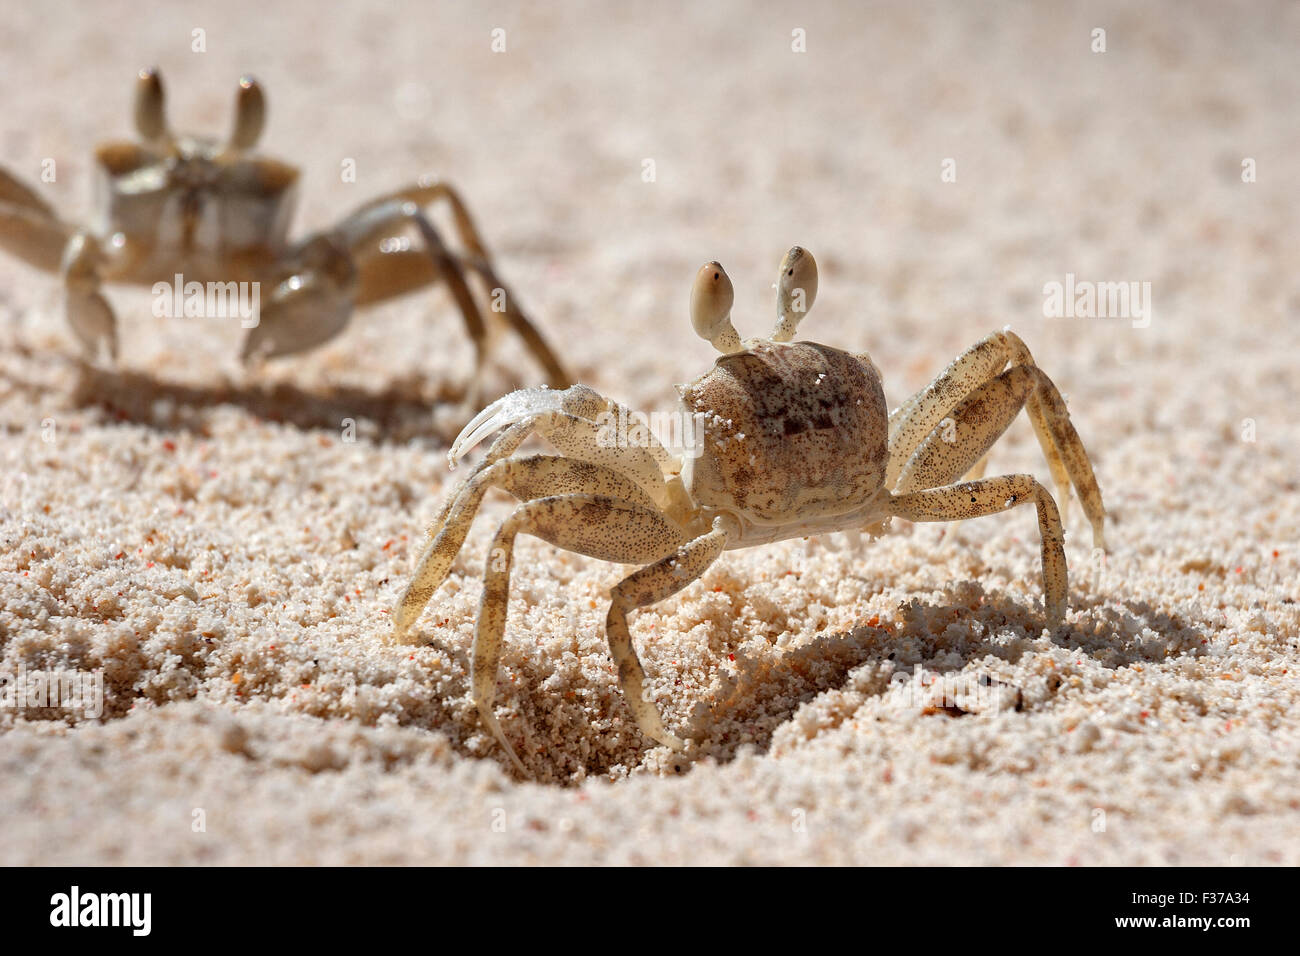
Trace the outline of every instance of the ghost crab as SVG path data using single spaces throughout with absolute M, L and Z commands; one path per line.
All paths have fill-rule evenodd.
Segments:
M 261 87 L 250 77 L 239 80 L 234 128 L 226 143 L 172 133 L 165 119 L 163 86 L 156 70 L 142 70 L 136 83 L 135 122 L 142 142 L 110 142 L 96 148 L 100 178 L 99 219 L 94 229 L 81 229 L 62 221 L 37 194 L 0 167 L 0 247 L 42 270 L 62 275 L 68 323 L 91 359 L 105 350 L 117 359 L 116 317 L 100 289 L 107 282 L 150 285 L 171 282 L 178 273 L 186 283 L 258 282 L 272 290 L 242 348 L 244 362 L 287 355 L 317 347 L 342 332 L 354 310 L 411 292 L 441 280 L 447 284 L 463 317 L 481 369 L 487 353 L 487 326 L 466 280 L 469 273 L 481 279 L 556 388 L 570 383 L 561 364 L 496 274 L 484 244 L 457 191 L 447 183 L 425 179 L 412 186 L 371 200 L 331 228 L 292 244 L 287 238 L 299 175 L 297 168 L 254 152 L 267 111 Z M 452 253 L 422 209 L 439 201 L 447 202 L 465 253 Z M 419 241 L 414 245 L 404 234 L 413 226 Z
M 880 531 L 893 516 L 913 521 L 948 521 L 988 515 L 1031 502 L 1037 510 L 1047 619 L 1057 625 L 1066 611 L 1067 573 L 1062 522 L 1053 496 L 1028 473 L 958 481 L 979 467 L 990 447 L 1024 407 L 1062 495 L 1073 485 L 1092 527 L 1095 547 L 1103 547 L 1104 508 L 1089 459 L 1054 383 L 1035 364 L 1023 341 L 1009 330 L 990 334 L 959 356 L 930 384 L 889 414 L 878 371 L 869 356 L 793 339 L 797 324 L 816 298 L 817 270 L 813 256 L 796 246 L 784 257 L 778 282 L 778 324 L 770 337 L 741 341 L 731 321 L 733 286 L 719 263 L 711 262 L 699 269 L 690 295 L 693 328 L 721 352 L 712 369 L 679 390 L 684 412 L 703 414 L 703 432 L 692 455 L 675 456 L 651 437 L 640 447 L 610 447 L 598 437 L 602 417 L 627 411 L 588 387 L 519 390 L 495 401 L 466 426 L 448 453 L 452 463 L 490 435 L 502 430 L 481 462 L 443 504 L 412 578 L 394 611 L 394 636 L 403 639 L 446 576 L 488 488 L 501 488 L 522 501 L 496 532 L 485 574 L 472 658 L 472 694 L 483 724 L 524 772 L 492 709 L 506 617 L 512 548 L 518 533 L 529 533 L 564 549 L 608 561 L 644 565 L 613 588 L 605 628 L 624 697 L 643 735 L 678 751 L 685 745 L 663 725 L 655 706 L 643 697 L 644 673 L 630 637 L 628 612 L 665 599 L 697 579 L 724 551 L 835 531 Z M 533 432 L 543 436 L 563 454 L 510 457 Z

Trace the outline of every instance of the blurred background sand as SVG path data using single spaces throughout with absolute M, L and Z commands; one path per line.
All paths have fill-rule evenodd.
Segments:
M 40 193 L 78 222 L 89 216 L 92 144 L 130 135 L 132 76 L 141 65 L 161 67 L 175 127 L 224 136 L 240 72 L 256 74 L 270 97 L 264 150 L 303 166 L 299 229 L 324 229 L 359 202 L 432 171 L 462 188 L 506 277 L 581 380 L 641 410 L 663 409 L 713 358 L 687 322 L 688 283 L 703 260 L 722 260 L 737 286 L 736 323 L 744 336 L 771 328 L 776 265 L 794 242 L 818 256 L 822 288 L 802 335 L 873 355 L 895 405 L 986 332 L 1011 324 L 1066 395 L 1109 506 L 1109 556 L 1097 562 L 1076 504 L 1070 522 L 1071 630 L 1053 640 L 1041 630 L 1037 531 L 1031 509 L 954 525 L 907 525 L 859 550 L 834 537 L 726 554 L 697 585 L 632 619 L 653 692 L 670 727 L 695 740 L 694 764 L 676 765 L 633 729 L 604 648 L 605 592 L 626 570 L 520 541 L 497 711 L 536 779 L 516 782 L 468 701 L 468 655 L 488 538 L 510 503 L 492 496 L 451 576 L 421 621 L 421 648 L 385 646 L 388 616 L 450 477 L 444 461 L 473 356 L 447 294 L 437 289 L 361 315 L 330 346 L 248 377 L 237 369 L 238 323 L 153 319 L 147 290 L 113 289 L 124 353 L 117 369 L 85 367 L 61 318 L 56 280 L 0 255 L 0 667 L 104 671 L 105 717 L 0 707 L 0 863 L 718 862 L 1295 864 L 1300 861 L 1300 669 L 1297 322 L 1300 9 L 1285 3 L 757 5 L 306 4 L 20 4 L 4 1 L 0 61 L 9 94 L 0 122 L 0 163 L 33 184 L 50 157 L 58 174 Z M 1070 274 L 1092 281 L 1150 281 L 1153 319 L 1043 317 L 1043 285 Z M 507 335 L 484 382 L 490 395 L 537 381 L 537 368 Z M 1023 419 L 994 451 L 989 473 L 1047 470 Z M 976 704 L 944 697 L 953 678 L 999 691 Z

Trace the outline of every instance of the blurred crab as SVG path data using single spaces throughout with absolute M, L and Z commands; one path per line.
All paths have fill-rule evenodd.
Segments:
M 541 364 L 551 385 L 562 388 L 570 382 L 558 359 L 497 276 L 481 238 L 455 188 L 431 179 L 369 201 L 335 226 L 294 243 L 287 239 L 299 175 L 297 168 L 254 152 L 267 112 L 262 88 L 248 76 L 239 81 L 234 128 L 226 143 L 172 133 L 165 118 L 163 86 L 156 70 L 143 70 L 138 75 L 134 120 L 142 142 L 109 142 L 95 149 L 99 175 L 98 220 L 88 230 L 63 222 L 41 198 L 0 167 L 0 247 L 39 268 L 62 276 L 69 324 L 91 359 L 105 350 L 115 360 L 118 349 L 115 316 L 100 288 L 110 282 L 150 285 L 183 276 L 185 283 L 258 282 L 272 290 L 242 346 L 243 361 L 289 355 L 317 347 L 342 332 L 354 311 L 442 281 L 450 288 L 476 350 L 476 374 L 485 362 L 488 336 L 484 318 L 468 286 L 467 274 L 476 274 L 493 293 L 494 303 Z M 465 253 L 451 253 L 422 209 L 440 200 L 447 201 Z M 414 226 L 419 245 L 402 234 Z
M 488 488 L 501 488 L 522 502 L 501 525 L 492 542 L 477 622 L 472 661 L 472 694 L 482 721 L 523 771 L 492 710 L 506 617 L 511 557 L 516 535 L 529 533 L 564 549 L 609 561 L 645 565 L 613 588 L 605 628 L 624 697 L 643 735 L 679 751 L 685 744 L 665 728 L 653 703 L 644 698 L 644 674 L 629 633 L 628 612 L 661 601 L 698 579 L 723 551 L 838 531 L 882 531 L 893 516 L 913 521 L 952 521 L 1000 512 L 1027 503 L 1037 508 L 1046 617 L 1055 626 L 1067 610 L 1067 574 L 1063 528 L 1054 497 L 1028 473 L 963 481 L 1024 407 L 1062 495 L 1073 485 L 1092 527 L 1095 547 L 1103 547 L 1104 505 L 1089 459 L 1056 386 L 1037 366 L 1022 340 L 1009 330 L 991 334 L 957 357 L 931 384 L 888 413 L 879 372 L 869 356 L 792 338 L 818 290 L 813 256 L 797 246 L 785 255 L 778 282 L 778 324 L 770 337 L 741 341 L 731 321 L 733 286 L 718 262 L 703 265 L 693 283 L 690 312 L 695 330 L 722 353 L 710 371 L 679 389 L 683 413 L 704 423 L 694 447 L 675 456 L 649 434 L 637 447 L 613 447 L 600 437 L 601 422 L 627 410 L 581 384 L 562 391 L 526 388 L 493 402 L 466 426 L 449 451 L 452 463 L 492 433 L 504 429 L 482 461 L 442 506 L 414 575 L 394 611 L 394 635 L 402 640 L 447 574 Z M 528 435 L 542 435 L 563 454 L 511 457 Z

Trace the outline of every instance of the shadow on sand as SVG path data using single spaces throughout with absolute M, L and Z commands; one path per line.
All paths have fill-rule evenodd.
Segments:
M 742 746 L 766 753 L 777 729 L 791 720 L 799 707 L 824 693 L 844 689 L 853 671 L 863 665 L 893 663 L 892 674 L 910 677 L 918 667 L 930 674 L 989 684 L 979 662 L 990 657 L 1013 663 L 1041 646 L 1042 609 L 985 592 L 977 582 L 959 582 L 946 589 L 943 600 L 927 603 L 917 600 L 901 604 L 889 620 L 821 636 L 722 681 L 691 724 L 678 730 L 704 746 L 672 762 L 677 773 L 686 773 L 701 756 L 725 765 L 735 759 Z M 1074 609 L 1085 612 L 1086 630 L 1068 624 L 1052 633 L 1052 643 L 1113 670 L 1200 652 L 1206 636 L 1199 628 L 1139 601 L 1114 602 L 1075 592 Z M 555 699 L 546 706 L 556 713 L 542 713 L 528 707 L 508 718 L 508 732 L 518 748 L 529 740 L 544 741 L 553 722 L 590 737 L 600 734 L 577 702 Z M 459 714 L 442 709 L 436 729 L 451 738 L 453 748 L 470 759 L 494 759 L 508 776 L 516 776 L 508 758 L 495 746 L 473 753 L 465 742 L 479 731 L 473 710 Z M 556 765 L 556 755 L 528 757 L 526 745 L 520 753 L 534 775 L 531 782 L 571 787 L 579 782 L 572 759 Z M 640 743 L 640 757 L 635 750 L 597 751 L 580 768 L 587 777 L 604 778 L 616 763 L 635 767 L 655 745 L 633 732 Z M 1063 681 L 1047 677 L 1037 686 L 1017 687 L 993 680 L 1008 693 L 1005 706 L 1016 711 L 1034 711 L 1051 699 Z M 973 713 L 956 706 L 925 708 L 915 710 L 921 719 L 954 719 Z M 515 676 L 524 686 L 534 686 L 551 675 L 524 666 Z M 890 693 L 890 680 L 877 677 L 868 680 L 868 697 Z M 728 740 L 722 725 L 744 722 L 747 734 L 743 741 Z M 443 650 L 469 669 L 466 649 L 443 646 Z M 612 702 L 629 728 L 633 721 L 620 697 Z M 756 712 L 755 700 L 781 700 L 787 703 Z M 897 660 L 905 646 L 908 664 Z M 524 727 L 525 741 L 514 736 Z
M 447 439 L 435 426 L 434 412 L 440 407 L 458 407 L 465 399 L 461 386 L 432 386 L 416 377 L 390 382 L 377 391 L 342 385 L 309 390 L 290 382 L 223 381 L 194 385 L 172 381 L 129 369 L 106 369 L 78 362 L 78 378 L 69 399 L 76 408 L 103 408 L 116 419 L 162 430 L 206 431 L 205 412 L 222 405 L 238 408 L 259 419 L 300 428 L 338 430 L 345 419 L 371 423 L 386 440 L 404 440 L 421 437 Z

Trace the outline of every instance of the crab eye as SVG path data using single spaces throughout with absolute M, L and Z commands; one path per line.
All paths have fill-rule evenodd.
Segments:
M 811 308 L 816 298 L 818 283 L 818 274 L 815 260 L 811 253 L 796 245 L 787 252 L 782 262 L 777 296 L 778 324 L 771 337 L 773 341 L 784 342 L 792 340 L 799 322 Z
M 164 92 L 157 69 L 150 69 L 139 70 L 136 87 L 135 118 L 137 130 L 145 142 L 154 142 L 166 137 L 167 133 Z
M 253 78 L 244 75 L 239 82 L 234 125 L 229 143 L 230 148 L 236 150 L 249 150 L 255 145 L 263 129 L 266 111 L 264 95 L 260 86 Z
M 731 281 L 719 263 L 710 261 L 699 269 L 692 286 L 690 305 L 691 320 L 695 331 L 725 354 L 740 349 L 740 340 L 731 322 L 730 314 L 734 301 L 734 291 Z

